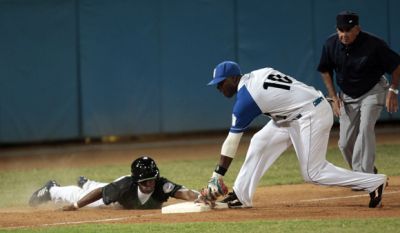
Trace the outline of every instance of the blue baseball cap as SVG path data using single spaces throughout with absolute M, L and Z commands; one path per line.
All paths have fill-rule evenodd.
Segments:
M 241 75 L 241 71 L 239 65 L 236 63 L 232 61 L 225 61 L 223 62 L 222 62 L 216 66 L 213 72 L 213 80 L 212 80 L 206 85 L 212 85 L 217 84 L 222 81 L 226 79 L 228 77 L 235 76 L 239 76 Z

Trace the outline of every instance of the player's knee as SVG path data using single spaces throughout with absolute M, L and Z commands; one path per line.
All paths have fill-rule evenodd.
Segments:
M 359 130 L 359 134 L 360 134 L 366 137 L 372 137 L 370 136 L 374 135 L 374 124 L 364 124 Z

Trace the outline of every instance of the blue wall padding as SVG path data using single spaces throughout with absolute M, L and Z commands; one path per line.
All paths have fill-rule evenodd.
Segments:
M 214 66 L 224 60 L 234 60 L 239 62 L 244 73 L 263 67 L 270 66 L 326 92 L 319 74 L 316 70 L 323 44 L 326 38 L 335 31 L 335 17 L 340 10 L 348 9 L 359 12 L 361 28 L 382 37 L 396 52 L 400 52 L 400 33 L 398 15 L 400 11 L 400 2 L 395 0 L 376 1 L 342 0 L 267 1 L 263 0 L 113 0 L 0 0 L 0 143 L 20 143 L 76 139 L 113 135 L 124 136 L 165 133 L 176 133 L 229 129 L 233 99 L 226 99 L 213 87 L 205 86 L 211 78 Z M 392 114 L 383 111 L 380 121 L 400 120 L 400 113 Z M 266 119 L 259 119 L 251 125 L 257 127 L 265 123 Z

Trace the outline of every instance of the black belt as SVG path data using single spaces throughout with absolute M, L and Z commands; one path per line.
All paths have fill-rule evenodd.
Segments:
M 325 98 L 321 97 L 319 97 L 315 99 L 312 103 L 314 107 L 318 106 L 323 100 Z M 287 118 L 287 116 L 275 115 L 276 118 L 285 119 Z M 302 116 L 302 114 L 298 114 L 294 119 L 293 117 L 293 120 L 297 120 L 301 118 Z M 266 115 L 271 117 L 272 116 L 268 113 L 263 113 Z
M 313 101 L 313 104 L 315 107 L 321 103 L 324 98 L 323 97 L 319 97 Z
M 319 105 L 323 100 L 325 98 L 321 97 L 319 97 L 312 102 L 314 106 L 315 107 Z M 296 120 L 301 118 L 303 116 L 300 114 L 298 115 L 294 118 Z

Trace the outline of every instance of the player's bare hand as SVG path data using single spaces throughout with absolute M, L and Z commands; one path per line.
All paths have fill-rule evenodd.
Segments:
M 340 116 L 340 112 L 341 102 L 340 98 L 333 98 L 331 102 L 332 109 L 335 116 L 338 117 Z
M 72 204 L 64 206 L 62 208 L 63 211 L 75 211 L 78 209 Z
M 217 199 L 217 197 L 212 194 L 208 188 L 202 188 L 198 197 L 194 202 L 197 203 L 203 203 L 210 206 L 212 208 L 214 208 L 216 206 L 215 202 Z
M 390 91 L 389 91 L 386 98 L 386 106 L 387 112 L 392 113 L 394 113 L 398 111 L 398 96 L 394 93 Z

